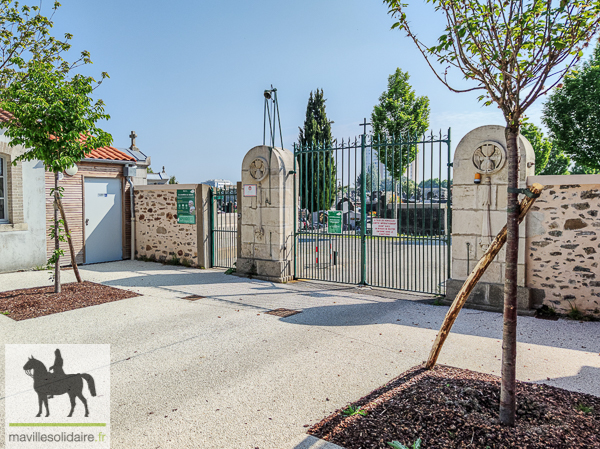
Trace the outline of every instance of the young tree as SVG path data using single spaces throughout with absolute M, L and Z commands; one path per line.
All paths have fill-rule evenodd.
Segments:
M 29 149 L 15 160 L 40 160 L 45 164 L 46 170 L 54 173 L 55 186 L 52 192 L 55 202 L 54 223 L 51 234 L 55 241 L 55 251 L 49 262 L 55 267 L 55 292 L 60 293 L 60 266 L 59 259 L 63 252 L 60 248 L 61 235 L 60 228 L 64 226 L 69 240 L 72 264 L 76 271 L 75 255 L 68 231 L 68 226 L 64 212 L 62 220 L 58 220 L 58 212 L 63 212 L 61 200 L 61 189 L 58 183 L 59 173 L 77 163 L 95 148 L 110 145 L 113 137 L 96 126 L 97 121 L 110 118 L 104 111 L 102 99 L 94 102 L 91 96 L 95 79 L 81 75 L 69 76 L 67 72 L 56 68 L 50 63 L 34 61 L 28 63 L 27 75 L 15 80 L 0 93 L 0 107 L 12 114 L 12 119 L 6 123 L 6 135 L 10 140 L 10 145 L 20 145 Z
M 407 19 L 406 6 L 402 0 L 383 0 L 389 5 L 391 14 L 399 20 L 391 27 L 404 30 L 416 45 L 439 80 L 454 92 L 484 91 L 479 98 L 486 105 L 496 104 L 503 114 L 506 122 L 505 132 L 507 147 L 508 177 L 507 228 L 502 375 L 500 406 L 500 421 L 506 425 L 514 425 L 516 400 L 515 395 L 516 334 L 518 237 L 518 150 L 517 141 L 524 113 L 535 101 L 559 83 L 562 78 L 581 58 L 583 49 L 592 38 L 600 24 L 600 2 L 579 0 L 524 0 L 520 1 L 490 0 L 483 2 L 476 0 L 426 0 L 445 16 L 447 27 L 434 46 L 425 45 L 416 35 Z M 461 89 L 452 87 L 447 77 L 448 69 L 458 69 L 466 80 L 476 84 L 471 88 Z M 434 67 L 432 58 L 446 67 L 442 74 Z
M 375 106 L 371 117 L 375 142 L 396 142 L 402 139 L 420 137 L 426 132 L 429 126 L 429 99 L 425 96 L 417 97 L 409 82 L 409 74 L 397 68 L 394 74 L 388 76 L 388 89 L 379 97 L 379 103 Z M 380 161 L 384 164 L 395 179 L 399 179 L 410 163 L 414 161 L 417 153 L 417 145 L 398 145 L 386 146 L 386 151 L 379 152 L 378 156 Z
M 565 76 L 564 85 L 558 85 L 544 106 L 543 113 L 543 120 L 558 148 L 572 159 L 578 166 L 592 171 L 600 169 L 600 41 L 596 46 L 590 59 L 584 63 L 582 67 L 571 71 Z
M 545 137 L 541 129 L 531 123 L 527 122 L 522 124 L 520 131 L 523 136 L 530 142 L 534 150 L 535 156 L 535 174 L 537 175 L 541 173 L 547 165 L 552 147 L 552 142 Z
M 302 154 L 298 157 L 298 164 L 301 164 L 303 175 L 300 180 L 299 187 L 302 200 L 301 207 L 308 209 L 312 212 L 320 210 L 329 210 L 336 193 L 336 173 L 335 162 L 333 158 L 333 151 L 327 151 L 309 152 Z M 303 129 L 299 127 L 299 139 L 298 144 L 300 148 L 305 150 L 331 148 L 332 144 L 331 123 L 328 119 L 325 110 L 325 101 L 322 90 L 317 89 L 314 93 L 310 93 L 306 112 L 306 116 Z
M 62 54 L 69 50 L 71 46 L 69 42 L 73 35 L 66 34 L 63 41 L 49 34 L 53 26 L 52 17 L 60 5 L 56 0 L 53 4 L 50 17 L 42 16 L 40 7 L 23 5 L 13 0 L 0 0 L 0 24 L 2 29 L 0 33 L 0 89 L 7 87 L 12 81 L 26 75 L 28 62 L 33 60 L 52 64 L 60 70 L 67 71 L 77 65 L 91 62 L 87 51 L 82 52 L 81 57 L 75 64 L 69 64 L 63 60 Z

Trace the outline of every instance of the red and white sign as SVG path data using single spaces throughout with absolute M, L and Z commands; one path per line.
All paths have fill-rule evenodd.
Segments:
M 392 237 L 396 237 L 398 232 L 397 227 L 397 219 L 390 219 L 372 218 L 372 235 L 377 236 Z
M 257 185 L 253 184 L 249 185 L 245 185 L 243 186 L 244 192 L 244 197 L 256 197 L 257 195 Z

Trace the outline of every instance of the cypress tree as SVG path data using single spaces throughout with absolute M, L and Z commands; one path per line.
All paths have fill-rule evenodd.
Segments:
M 322 90 L 317 89 L 314 93 L 310 92 L 303 129 L 299 127 L 299 137 L 298 144 L 302 151 L 320 149 L 325 151 L 310 152 L 299 154 L 297 158 L 301 173 L 299 186 L 301 199 L 301 207 L 311 212 L 330 209 L 336 193 L 336 170 L 332 147 L 331 123 L 328 119 L 325 110 L 325 101 Z

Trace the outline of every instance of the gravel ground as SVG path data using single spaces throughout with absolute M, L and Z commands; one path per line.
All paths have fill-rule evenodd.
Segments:
M 21 321 L 0 315 L 0 366 L 4 367 L 3 344 L 111 344 L 111 439 L 113 448 L 190 448 L 293 449 L 325 447 L 323 443 L 307 433 L 308 427 L 393 379 L 426 359 L 448 307 L 430 305 L 432 297 L 344 285 L 309 282 L 278 284 L 223 275 L 223 270 L 203 270 L 132 261 L 82 266 L 83 279 L 144 295 Z M 518 379 L 600 396 L 600 323 L 565 320 L 551 321 L 519 316 L 517 370 Z M 494 375 L 500 373 L 502 314 L 464 309 L 457 320 L 441 354 L 439 363 Z M 45 272 L 0 273 L 0 291 L 51 285 Z M 285 318 L 266 313 L 281 308 L 303 312 Z M 4 403 L 0 393 L 0 435 L 5 431 Z M 0 369 L 0 391 L 4 391 L 5 369 Z M 52 400 L 68 408 L 68 399 L 63 396 Z M 64 282 L 74 282 L 73 272 L 64 272 Z M 197 300 L 183 299 L 196 294 Z
M 0 313 L 18 321 L 39 317 L 119 300 L 139 296 L 137 293 L 92 282 L 85 281 L 81 283 L 69 283 L 61 285 L 61 293 L 54 293 L 54 287 L 42 287 L 22 289 L 5 292 L 0 292 Z
M 422 440 L 422 448 L 458 448 L 477 447 L 494 449 L 507 447 L 530 448 L 600 448 L 600 398 L 587 394 L 577 393 L 554 387 L 523 382 L 517 383 L 517 418 L 515 428 L 501 426 L 498 420 L 500 377 L 467 370 L 439 365 L 432 372 L 418 365 L 352 404 L 355 413 L 350 417 L 351 410 L 341 409 L 312 427 L 308 433 L 349 449 L 389 448 L 387 442 L 398 441 L 410 447 L 418 438 Z

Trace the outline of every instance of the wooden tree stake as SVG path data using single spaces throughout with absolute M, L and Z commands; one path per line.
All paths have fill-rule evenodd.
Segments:
M 479 261 L 470 274 L 459 291 L 446 315 L 442 325 L 431 350 L 426 366 L 427 369 L 431 369 L 435 366 L 443 345 L 460 311 L 466 302 L 471 292 L 486 270 L 506 241 L 507 233 L 506 224 L 495 238 L 483 256 Z M 526 196 L 520 203 L 519 223 L 521 223 L 529 210 L 534 203 L 537 197 L 530 197 Z M 539 195 L 544 187 L 540 184 L 534 183 L 528 190 L 535 195 Z
M 60 196 L 57 191 L 55 195 L 55 200 L 58 206 L 62 218 L 69 247 L 72 265 L 77 281 L 81 283 L 82 281 L 78 268 L 75 255 L 74 248 L 68 226 L 67 222 L 66 217 Z M 56 262 L 59 264 L 59 261 Z

